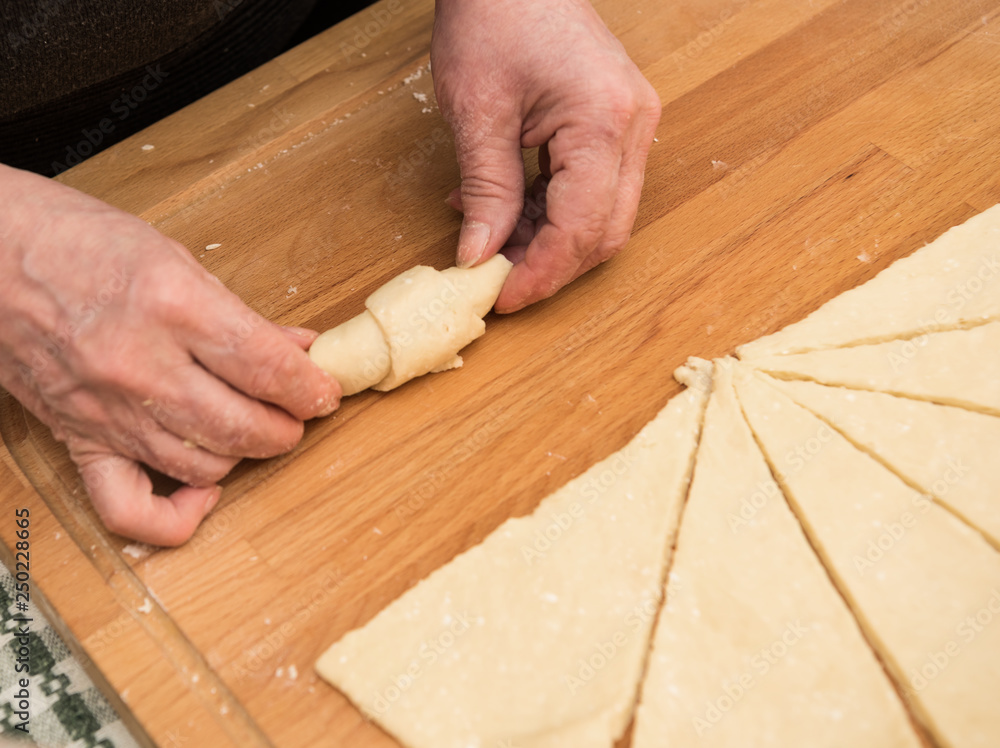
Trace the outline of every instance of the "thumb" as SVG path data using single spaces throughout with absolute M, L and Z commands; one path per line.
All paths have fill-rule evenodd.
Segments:
M 158 546 L 177 546 L 188 540 L 205 516 L 217 503 L 221 490 L 218 486 L 206 487 L 183 486 L 168 497 L 154 495 L 151 481 L 139 464 L 120 455 L 107 453 L 81 462 L 80 471 L 97 513 L 108 530 L 125 537 Z
M 491 136 L 473 146 L 463 147 L 460 140 L 455 144 L 462 177 L 460 192 L 461 208 L 464 214 L 457 254 L 457 266 L 470 267 L 496 253 L 511 234 L 518 221 L 523 206 L 524 170 L 519 139 L 514 137 Z

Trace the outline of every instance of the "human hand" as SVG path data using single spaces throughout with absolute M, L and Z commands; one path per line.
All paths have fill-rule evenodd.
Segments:
M 185 542 L 218 500 L 221 490 L 216 484 L 243 457 L 267 458 L 290 450 L 303 436 L 303 420 L 331 412 L 339 405 L 340 385 L 312 363 L 305 352 L 316 333 L 278 326 L 258 316 L 197 263 L 183 246 L 157 232 L 142 220 L 56 182 L 0 165 L 0 288 L 0 383 L 65 442 L 101 519 L 112 532 L 152 544 L 172 546 Z M 167 497 L 155 495 L 141 462 L 186 484 Z
M 505 254 L 516 263 L 495 305 L 498 312 L 512 312 L 550 295 L 580 275 L 617 253 L 626 244 L 636 215 L 647 156 L 661 112 L 658 96 L 586 0 L 438 0 L 431 51 L 432 69 L 438 102 L 454 133 L 462 182 L 449 201 L 465 213 L 458 246 L 458 265 L 473 266 L 505 247 Z M 540 175 L 532 186 L 531 199 L 525 204 L 522 148 L 539 148 Z

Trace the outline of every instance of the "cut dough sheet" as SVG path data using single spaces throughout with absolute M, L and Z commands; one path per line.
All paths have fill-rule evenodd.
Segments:
M 717 363 L 693 480 L 682 520 L 664 607 L 660 614 L 633 733 L 633 748 L 788 746 L 879 748 L 917 747 L 921 744 L 891 683 L 793 516 L 742 416 L 731 385 L 731 360 Z
M 803 320 L 736 349 L 740 358 L 746 360 L 768 355 L 776 355 L 839 347 L 915 336 L 925 332 L 962 327 L 1000 319 L 1000 208 L 999 204 L 951 229 L 930 244 L 895 262 L 871 280 L 832 299 Z
M 1000 744 L 1000 709 L 996 708 L 1000 684 L 1000 555 L 974 530 L 926 496 L 908 487 L 903 481 L 812 414 L 783 395 L 750 370 L 740 367 L 734 375 L 737 393 L 751 427 L 811 541 L 855 613 L 864 631 L 909 699 L 915 712 L 942 747 L 993 748 Z
M 749 362 L 753 367 L 785 379 L 807 379 L 830 385 L 886 392 L 980 411 L 1000 416 L 1000 323 L 991 323 L 970 329 L 933 333 L 914 339 L 784 356 L 762 357 Z
M 508 520 L 477 546 L 460 555 L 397 599 L 361 628 L 348 633 L 321 656 L 316 666 L 320 675 L 347 695 L 363 712 L 410 748 L 457 748 L 514 745 L 523 748 L 610 748 L 629 724 L 653 621 L 661 599 L 663 576 L 688 483 L 710 381 L 710 365 L 701 361 L 681 375 L 692 387 L 674 398 L 626 447 L 597 464 L 542 501 L 532 515 Z
M 338 379 L 346 396 L 370 387 L 382 391 L 390 390 L 418 376 L 461 366 L 463 361 L 457 352 L 486 331 L 483 319 L 495 301 L 512 266 L 503 255 L 497 255 L 473 268 L 451 268 L 441 271 L 425 266 L 416 266 L 387 282 L 366 299 L 366 312 L 318 336 L 308 353 L 319 366 Z
M 775 380 L 763 375 L 770 384 L 829 423 L 854 443 L 874 455 L 913 486 L 936 498 L 985 534 L 994 547 L 1000 548 L 1000 461 L 997 457 L 1000 446 L 1000 418 L 963 409 L 879 393 L 824 386 L 812 382 Z

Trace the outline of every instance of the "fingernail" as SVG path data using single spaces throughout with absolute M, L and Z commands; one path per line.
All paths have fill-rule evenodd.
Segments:
M 218 502 L 221 496 L 222 488 L 217 486 L 209 495 L 205 503 L 204 514 L 207 514 L 212 511 Z
M 338 394 L 332 394 L 326 404 L 317 415 L 317 417 L 324 417 L 329 415 L 335 411 L 339 406 L 342 397 Z M 333 381 L 333 376 L 329 378 Z M 333 385 L 331 380 L 331 387 Z
M 469 220 L 463 224 L 457 256 L 457 267 L 464 268 L 473 266 L 484 254 L 491 235 L 491 229 L 489 225 L 481 222 Z

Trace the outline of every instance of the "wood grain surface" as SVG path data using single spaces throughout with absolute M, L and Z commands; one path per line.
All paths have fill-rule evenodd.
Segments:
M 597 8 L 661 95 L 664 107 L 633 238 L 624 253 L 550 299 L 514 315 L 487 317 L 487 335 L 467 348 L 465 368 L 416 380 L 389 394 L 366 392 L 348 399 L 334 416 L 308 424 L 303 442 L 289 456 L 241 463 L 226 480 L 222 501 L 186 546 L 135 557 L 121 552 L 127 541 L 102 531 L 62 446 L 6 393 L 0 403 L 0 479 L 4 512 L 28 505 L 33 513 L 33 577 L 61 629 L 148 745 L 345 746 L 372 748 L 397 744 L 316 676 L 311 665 L 324 649 L 457 553 L 477 543 L 506 518 L 530 512 L 545 495 L 622 445 L 678 391 L 670 372 L 690 355 L 717 356 L 801 317 L 999 199 L 1000 2 L 927 0 L 599 0 Z M 432 0 L 382 0 L 378 18 L 368 10 L 59 177 L 62 181 L 138 214 L 181 243 L 257 312 L 278 322 L 324 329 L 355 315 L 376 286 L 415 264 L 452 265 L 460 219 L 443 201 L 459 180 L 450 134 L 435 104 L 428 66 Z M 3 520 L 0 537 L 11 548 L 15 525 Z M 219 321 L 238 336 L 240 321 Z

